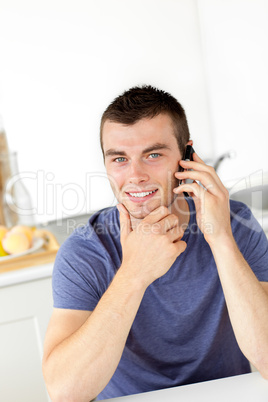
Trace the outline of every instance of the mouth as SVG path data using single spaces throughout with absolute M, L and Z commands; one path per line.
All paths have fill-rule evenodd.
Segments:
M 126 192 L 126 194 L 131 201 L 136 202 L 142 202 L 146 201 L 154 196 L 158 190 L 159 189 L 155 189 L 155 190 L 148 191 L 132 192 Z

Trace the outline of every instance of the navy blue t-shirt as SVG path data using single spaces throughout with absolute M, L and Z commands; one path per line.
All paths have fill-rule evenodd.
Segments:
M 166 274 L 152 283 L 146 291 L 132 326 L 118 367 L 108 385 L 99 395 L 98 399 L 104 399 L 230 376 L 246 373 L 250 371 L 249 363 L 238 347 L 229 318 L 222 289 L 214 259 L 210 249 L 196 223 L 194 201 L 190 198 L 188 202 L 190 209 L 190 221 L 182 239 L 187 242 L 187 248 L 177 259 Z M 120 232 L 119 215 L 115 206 L 103 210 L 91 216 L 87 225 L 75 231 L 61 247 L 57 255 L 53 272 L 53 287 L 54 307 L 92 311 L 108 287 L 121 264 L 122 251 L 120 241 Z M 244 204 L 230 200 L 232 230 L 240 250 L 260 281 L 268 281 L 268 241 L 260 226 Z

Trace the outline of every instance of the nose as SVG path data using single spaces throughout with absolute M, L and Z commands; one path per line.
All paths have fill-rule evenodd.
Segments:
M 145 169 L 145 166 L 139 161 L 132 161 L 129 168 L 129 175 L 128 179 L 129 183 L 137 184 L 148 181 L 149 180 L 149 176 Z

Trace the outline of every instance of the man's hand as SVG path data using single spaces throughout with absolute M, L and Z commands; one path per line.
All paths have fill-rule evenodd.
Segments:
M 120 215 L 120 222 L 121 240 L 123 255 L 122 267 L 126 268 L 129 274 L 138 279 L 147 286 L 155 280 L 166 273 L 179 255 L 184 251 L 187 245 L 181 239 L 183 235 L 183 231 L 179 226 L 179 221 L 177 216 L 170 213 L 166 207 L 162 206 L 153 211 L 142 220 L 133 230 L 131 226 L 131 222 L 129 214 L 125 207 L 119 203 L 118 208 Z
M 205 164 L 198 156 L 195 152 L 193 155 L 193 161 L 189 162 L 181 160 L 180 165 L 185 169 L 194 169 L 175 173 L 176 178 L 184 180 L 189 179 L 194 180 L 194 182 L 190 184 L 183 184 L 173 190 L 175 193 L 179 194 L 184 191 L 189 192 L 195 202 L 197 223 L 200 229 L 203 233 L 207 242 L 212 244 L 222 238 L 222 236 L 232 236 L 230 220 L 229 195 L 228 191 L 224 186 L 216 173 L 214 168 Z M 195 181 L 199 181 L 203 187 L 202 187 Z

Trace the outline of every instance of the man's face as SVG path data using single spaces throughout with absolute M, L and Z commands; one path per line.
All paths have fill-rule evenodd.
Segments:
M 173 203 L 175 196 L 172 190 L 176 185 L 176 180 L 174 174 L 178 169 L 178 164 L 181 156 L 176 139 L 174 135 L 174 130 L 171 118 L 165 114 L 161 114 L 151 119 L 143 119 L 130 126 L 125 125 L 108 121 L 105 122 L 103 128 L 103 147 L 106 169 L 113 190 L 118 202 L 123 204 L 129 212 L 132 219 L 142 219 L 159 206 L 163 205 L 168 207 Z

